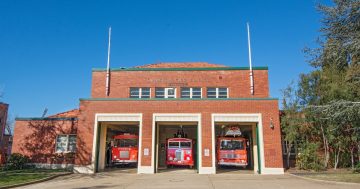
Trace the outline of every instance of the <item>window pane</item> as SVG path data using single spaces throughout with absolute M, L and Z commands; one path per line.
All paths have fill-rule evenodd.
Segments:
M 167 98 L 175 98 L 175 88 L 166 88 L 167 92 Z
M 218 94 L 218 98 L 227 98 L 227 88 L 221 88 L 217 89 L 219 90 Z
M 73 152 L 77 151 L 76 150 L 76 135 L 69 135 L 69 140 L 68 149 L 69 147 L 68 151 Z
M 201 88 L 192 88 L 192 98 L 201 98 Z
M 221 91 L 222 92 L 227 92 L 227 88 L 220 88 L 218 89 L 220 94 Z
M 216 98 L 216 88 L 207 88 L 207 97 L 210 98 Z
M 216 88 L 207 88 L 207 91 L 210 92 L 216 92 Z
M 190 88 L 181 88 L 181 98 L 190 98 Z
M 68 141 L 67 140 L 67 135 L 59 135 L 57 136 L 56 147 L 56 152 L 65 152 L 66 150 L 66 146 Z
M 139 98 L 139 88 L 130 88 L 130 98 Z
M 155 88 L 155 97 L 158 98 L 164 98 L 165 90 L 164 88 Z
M 182 148 L 191 148 L 191 142 L 181 142 L 180 145 Z
M 169 142 L 169 148 L 179 148 L 179 142 Z
M 150 88 L 142 88 L 141 97 L 142 98 L 150 98 Z

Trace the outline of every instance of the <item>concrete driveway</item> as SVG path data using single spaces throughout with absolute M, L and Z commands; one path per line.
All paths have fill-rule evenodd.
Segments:
M 168 189 L 182 188 L 187 189 L 209 189 L 232 189 L 243 188 L 250 189 L 254 188 L 265 189 L 286 189 L 290 188 L 294 189 L 301 188 L 332 189 L 359 189 L 360 185 L 356 184 L 338 184 L 305 180 L 289 175 L 272 176 L 268 175 L 235 174 L 200 175 L 192 173 L 176 173 L 168 172 L 151 175 L 141 174 L 142 175 L 114 172 L 107 172 L 94 175 L 88 175 L 74 174 L 38 184 L 31 185 L 21 188 L 34 189 L 44 188 L 53 189 L 66 189 L 64 188 L 79 189 L 118 188 L 135 189 L 146 188 L 151 189 L 155 188 Z

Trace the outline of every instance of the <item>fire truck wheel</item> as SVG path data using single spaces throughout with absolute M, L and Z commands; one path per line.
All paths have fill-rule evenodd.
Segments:
M 192 165 L 189 166 L 191 170 L 193 167 Z

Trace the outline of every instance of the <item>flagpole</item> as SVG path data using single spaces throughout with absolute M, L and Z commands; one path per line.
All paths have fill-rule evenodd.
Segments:
M 110 93 L 109 89 L 110 85 L 109 87 L 110 81 L 110 52 L 111 36 L 111 27 L 109 27 L 109 32 L 108 47 L 107 65 L 106 80 L 106 96 L 109 96 L 109 91 Z
M 252 65 L 251 52 L 250 37 L 250 30 L 249 23 L 247 23 L 247 27 L 248 41 L 248 45 L 249 61 L 249 68 L 250 74 L 249 72 L 250 80 L 250 91 L 251 95 L 254 95 L 254 85 L 253 72 Z

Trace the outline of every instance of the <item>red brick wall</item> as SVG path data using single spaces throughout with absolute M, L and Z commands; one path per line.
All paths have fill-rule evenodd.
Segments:
M 149 148 L 152 153 L 152 113 L 201 113 L 202 119 L 202 142 L 203 148 L 212 149 L 211 120 L 211 113 L 262 113 L 265 154 L 265 167 L 283 168 L 282 156 L 278 103 L 278 100 L 220 100 L 216 101 L 212 100 L 186 101 L 177 100 L 165 101 L 161 100 L 155 101 L 80 101 L 80 110 L 78 132 L 78 148 L 83 149 L 78 151 L 75 163 L 79 165 L 86 165 L 91 164 L 91 157 L 93 140 L 95 113 L 143 113 L 143 134 L 142 148 Z M 206 167 L 210 167 L 212 161 L 211 156 L 207 157 L 203 156 L 202 166 Z M 142 163 L 143 166 L 151 166 L 151 153 L 150 156 L 143 156 Z M 270 120 L 272 117 L 275 128 L 270 130 Z
M 199 87 L 203 87 L 203 97 L 206 97 L 206 87 L 229 87 L 229 97 L 232 98 L 255 97 L 269 97 L 268 76 L 268 70 L 254 70 L 254 88 L 255 94 L 251 97 L 250 90 L 249 70 L 226 70 L 224 71 L 115 71 L 111 72 L 110 87 L 110 98 L 129 98 L 129 87 L 151 87 L 152 97 L 155 93 L 155 87 L 167 87 L 173 85 L 178 88 L 177 91 L 177 96 L 180 96 L 180 86 Z M 105 93 L 106 71 L 94 71 L 92 74 L 92 92 L 91 94 L 92 98 L 105 98 Z
M 76 134 L 77 130 L 77 121 L 73 121 L 67 120 L 66 121 L 60 120 L 53 121 L 47 120 L 16 120 L 15 124 L 13 142 L 12 149 L 12 153 L 20 153 L 26 155 L 30 157 L 33 163 L 73 163 L 73 158 L 69 158 L 66 160 L 63 155 L 63 154 L 55 153 L 56 138 L 58 134 Z

